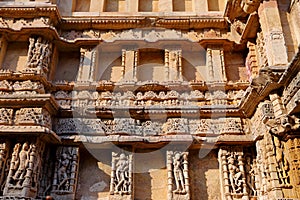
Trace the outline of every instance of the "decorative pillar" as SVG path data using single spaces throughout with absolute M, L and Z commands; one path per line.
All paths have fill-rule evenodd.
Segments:
M 8 173 L 7 174 L 8 168 L 7 170 L 8 159 L 11 152 L 10 151 L 10 145 L 8 141 L 1 143 L 0 144 L 0 186 L 3 186 L 5 183 Z M 0 195 L 3 195 L 3 189 L 4 188 L 0 187 Z
M 223 82 L 227 80 L 226 75 L 224 59 L 224 51 L 222 47 L 218 46 L 208 46 L 207 49 L 207 63 L 208 69 L 209 81 L 219 81 L 217 82 L 223 81 Z
M 81 54 L 79 70 L 77 81 L 93 81 L 94 79 L 94 73 L 96 62 L 96 49 L 92 49 L 82 48 L 80 50 Z
M 170 200 L 182 200 L 189 199 L 190 197 L 189 181 L 188 166 L 188 152 L 168 151 L 167 152 L 167 159 L 168 181 L 168 195 L 167 199 Z
M 277 1 L 263 1 L 258 10 L 259 19 L 260 21 L 261 27 L 265 41 L 266 52 L 268 60 L 268 65 L 271 66 L 284 66 L 288 64 L 288 60 L 287 49 L 285 43 L 281 21 Z
M 121 199 L 126 200 L 133 200 L 133 168 L 133 155 L 131 154 L 126 153 L 122 152 L 118 153 L 112 152 L 112 169 L 111 173 L 110 192 L 109 199 L 112 200 L 117 200 Z
M 138 57 L 138 51 L 132 50 L 122 50 L 122 65 L 124 69 L 123 78 L 128 81 L 136 81 L 137 79 L 137 75 Z
M 2 66 L 6 53 L 7 47 L 7 42 L 4 36 L 2 35 L 0 39 L 0 65 Z
M 164 64 L 165 68 L 165 81 L 169 81 L 169 52 L 170 54 L 169 50 L 165 49 L 164 62 L 165 66 Z
M 178 80 L 183 80 L 182 69 L 182 51 L 180 50 L 165 49 L 165 67 L 168 67 L 168 79 L 169 81 Z
M 126 10 L 129 12 L 138 12 L 139 0 L 126 0 L 126 6 L 127 6 Z
M 79 148 L 77 147 L 69 147 L 66 146 L 62 147 L 58 147 L 57 151 L 56 152 L 56 157 L 55 172 L 52 187 L 51 196 L 55 199 L 66 200 L 70 200 L 75 199 L 75 196 L 78 179 L 79 161 Z

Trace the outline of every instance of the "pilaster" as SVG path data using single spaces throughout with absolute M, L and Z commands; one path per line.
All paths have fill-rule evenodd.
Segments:
M 258 12 L 260 20 L 261 27 L 265 41 L 265 47 L 268 60 L 268 65 L 271 66 L 279 66 L 286 65 L 288 62 L 287 48 L 286 47 L 281 23 L 280 16 L 278 8 L 277 1 L 264 1 L 259 8 Z

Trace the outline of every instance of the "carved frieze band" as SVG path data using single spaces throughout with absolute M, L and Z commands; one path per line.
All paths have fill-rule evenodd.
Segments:
M 220 90 L 214 91 L 204 92 L 197 90 L 189 91 L 191 92 L 180 93 L 174 90 L 172 90 L 168 92 L 161 91 L 158 94 L 153 91 L 148 91 L 143 93 L 138 91 L 137 95 L 130 91 L 128 91 L 123 93 L 119 92 L 115 93 L 109 92 L 103 92 L 75 91 L 71 92 L 63 91 L 59 91 L 54 94 L 56 99 L 60 106 L 64 109 L 69 109 L 79 107 L 89 106 L 100 107 L 110 107 L 138 106 L 150 106 L 160 108 L 158 107 L 173 106 L 194 106 L 217 105 L 238 106 L 244 94 L 244 90 L 233 91 L 235 90 L 225 92 Z
M 2 80 L 4 81 L 0 81 L 0 95 L 10 95 L 8 94 L 16 95 L 26 95 L 43 94 L 45 93 L 45 89 L 43 84 L 41 82 L 37 81 L 33 81 L 29 80 L 25 81 L 14 81 Z
M 190 133 L 195 135 L 208 134 L 243 134 L 243 126 L 242 122 L 240 118 L 227 118 L 211 119 L 206 119 L 190 120 L 183 118 L 170 118 L 164 123 L 157 121 L 147 121 L 143 122 L 130 118 L 117 118 L 109 120 L 93 119 L 71 118 L 66 118 L 58 119 L 55 125 L 55 129 L 57 134 L 73 134 L 77 133 L 86 134 L 100 135 L 123 134 L 133 135 L 148 136 L 158 135 L 175 134 L 185 134 Z
M 45 109 L 41 108 L 22 108 L 14 111 L 13 109 L 7 108 L 1 108 L 0 111 L 0 125 L 36 125 L 43 126 L 49 128 L 53 127 L 52 126 L 52 122 L 50 113 Z

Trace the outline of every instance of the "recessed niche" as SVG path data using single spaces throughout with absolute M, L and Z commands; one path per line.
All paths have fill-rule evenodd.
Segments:
M 73 3 L 75 3 L 75 10 L 73 11 L 78 12 L 89 12 L 90 10 L 90 6 L 91 0 L 77 0 Z
M 165 75 L 164 66 L 164 52 L 163 50 L 151 49 L 141 49 L 139 53 L 139 62 L 137 68 L 137 80 L 142 81 L 152 80 L 156 81 L 160 81 L 164 80 L 164 73 Z
M 78 71 L 80 62 L 80 52 L 78 51 L 73 51 L 69 52 L 59 52 L 59 58 L 57 68 L 56 66 L 55 80 L 61 80 L 72 81 L 76 81 L 78 75 Z
M 157 0 L 139 0 L 139 8 L 138 8 L 140 12 L 158 12 L 159 8 L 158 10 L 158 5 L 159 1 Z
M 25 69 L 26 64 L 27 60 L 28 44 L 27 42 L 18 42 L 10 43 L 10 41 L 7 45 L 7 48 L 4 60 L 2 65 L 2 69 L 6 69 L 14 71 L 20 71 L 24 69 Z
M 192 0 L 173 0 L 173 11 L 185 12 L 189 12 L 193 10 L 192 4 Z
M 126 10 L 126 1 L 124 0 L 105 0 L 104 9 L 105 12 L 125 12 Z

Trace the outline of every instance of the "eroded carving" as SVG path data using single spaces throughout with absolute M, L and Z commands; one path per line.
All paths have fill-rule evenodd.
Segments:
M 30 71 L 32 70 L 42 74 L 44 73 L 46 74 L 48 73 L 51 60 L 52 50 L 52 43 L 49 42 L 42 39 L 42 37 L 37 37 L 39 38 L 29 38 L 29 46 L 26 65 L 27 69 L 24 71 Z
M 173 181 L 169 182 L 168 189 L 168 199 L 189 199 L 189 186 L 188 165 L 188 152 L 168 151 L 167 154 L 167 167 L 169 172 L 167 177 Z
M 131 196 L 132 190 L 132 156 L 131 154 L 119 153 L 112 152 L 112 168 L 111 177 L 110 190 L 110 194 L 113 196 Z
M 79 167 L 78 169 L 79 159 L 79 148 L 77 147 L 69 147 L 65 146 L 67 147 L 59 147 L 56 152 L 56 157 L 55 172 L 52 187 L 51 195 L 58 199 L 74 199 L 74 197 L 76 190 L 78 178 L 78 173 Z

